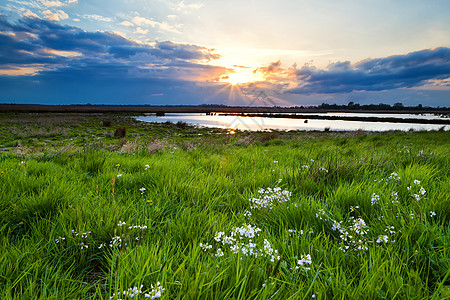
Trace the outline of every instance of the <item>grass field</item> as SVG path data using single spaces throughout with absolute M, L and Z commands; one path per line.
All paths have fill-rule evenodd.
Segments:
M 450 132 L 394 132 L 384 133 L 350 132 L 239 132 L 230 135 L 226 130 L 189 127 L 184 124 L 142 124 L 124 115 L 40 114 L 0 114 L 0 299 L 129 299 L 133 298 L 198 299 L 450 299 Z

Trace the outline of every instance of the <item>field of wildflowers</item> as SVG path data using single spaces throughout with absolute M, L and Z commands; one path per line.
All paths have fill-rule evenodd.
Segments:
M 450 299 L 450 132 L 337 133 L 333 132 L 241 132 L 231 135 L 225 130 L 201 129 L 173 124 L 142 124 L 125 116 L 99 115 L 46 116 L 6 115 L 0 116 L 0 220 L 0 299 L 351 299 Z M 114 136 L 115 127 L 126 128 L 126 137 L 120 139 Z

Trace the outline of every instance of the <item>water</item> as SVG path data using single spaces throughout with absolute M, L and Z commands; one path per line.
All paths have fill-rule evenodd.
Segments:
M 136 117 L 137 120 L 148 122 L 155 122 L 159 123 L 170 122 L 176 123 L 180 121 L 190 124 L 205 127 L 211 127 L 254 131 L 277 130 L 294 130 L 311 131 L 315 130 L 322 131 L 328 128 L 332 131 L 353 131 L 357 130 L 372 131 L 385 131 L 398 130 L 402 131 L 417 130 L 438 130 L 444 125 L 428 124 L 400 123 L 378 122 L 349 121 L 337 120 L 320 120 L 308 119 L 306 124 L 304 119 L 275 118 L 261 117 L 248 117 L 232 116 L 208 115 L 197 113 L 187 113 L 185 114 L 167 114 L 161 117 L 153 115 Z M 418 118 L 436 119 L 441 117 L 433 115 L 387 114 L 368 114 L 346 113 L 330 113 L 328 115 L 370 117 L 375 117 Z M 446 125 L 444 130 L 450 130 L 450 126 Z M 316 115 L 327 115 L 323 113 L 317 113 Z

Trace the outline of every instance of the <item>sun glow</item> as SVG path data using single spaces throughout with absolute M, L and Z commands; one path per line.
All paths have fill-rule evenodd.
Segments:
M 250 69 L 238 68 L 240 69 L 235 69 L 231 72 L 221 76 L 220 81 L 221 82 L 229 83 L 229 84 L 233 85 L 244 84 L 252 82 L 260 81 L 264 81 L 265 79 L 262 75 Z

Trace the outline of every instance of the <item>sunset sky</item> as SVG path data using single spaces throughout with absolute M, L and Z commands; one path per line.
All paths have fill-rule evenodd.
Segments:
M 275 105 L 288 106 L 327 103 L 346 104 L 351 101 L 363 104 L 401 102 L 405 105 L 450 106 L 450 0 L 380 0 L 376 1 L 316 0 L 202 0 L 198 1 L 152 0 L 1 0 L 0 8 L 0 103 L 79 104 L 129 104 L 174 105 L 178 104 Z

